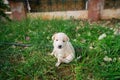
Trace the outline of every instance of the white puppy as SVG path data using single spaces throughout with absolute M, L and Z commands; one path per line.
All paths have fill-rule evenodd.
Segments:
M 55 66 L 57 67 L 62 63 L 67 63 L 71 62 L 74 58 L 75 57 L 75 53 L 74 49 L 72 45 L 69 41 L 69 37 L 64 33 L 60 33 L 62 32 L 58 33 L 57 33 L 52 36 L 52 40 L 54 40 L 53 44 L 54 48 L 52 53 L 50 54 L 53 55 L 58 59 L 56 60 L 58 60 Z

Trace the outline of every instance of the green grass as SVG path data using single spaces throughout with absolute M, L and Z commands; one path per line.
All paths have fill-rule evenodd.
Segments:
M 51 20 L 31 19 L 27 19 L 27 20 L 16 22 L 15 21 L 4 23 L 0 22 L 0 75 L 0 80 L 94 80 L 119 80 L 120 78 L 120 35 L 113 35 L 114 31 L 109 28 L 109 26 L 103 26 L 103 24 L 90 24 L 86 21 L 63 20 Z M 55 57 L 49 55 L 52 51 L 53 47 L 51 38 L 54 33 L 56 33 L 57 32 L 63 32 L 67 34 L 70 38 L 71 43 L 72 43 L 75 48 L 76 52 L 76 57 L 71 63 L 67 64 L 62 64 L 58 67 L 59 68 L 55 67 L 56 59 Z M 24 47 L 11 45 L 7 45 L 5 44 L 12 43 L 16 43 L 14 42 L 19 43 L 29 44 L 32 46 L 28 47 Z M 98 40 L 98 37 L 104 33 L 108 36 L 101 40 Z M 105 55 L 106 56 L 110 57 L 113 61 L 104 61 L 104 60 Z M 118 28 L 120 25 L 120 23 L 116 23 L 115 25 L 114 23 L 114 28 Z M 83 57 L 79 60 L 76 59 L 80 55 Z

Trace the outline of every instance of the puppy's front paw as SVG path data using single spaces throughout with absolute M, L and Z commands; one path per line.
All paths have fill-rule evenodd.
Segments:
M 58 62 L 54 65 L 57 67 L 61 64 Z

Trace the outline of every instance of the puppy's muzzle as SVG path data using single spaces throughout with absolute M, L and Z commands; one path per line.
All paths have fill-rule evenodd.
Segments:
M 58 48 L 61 49 L 62 47 L 62 45 L 59 45 Z

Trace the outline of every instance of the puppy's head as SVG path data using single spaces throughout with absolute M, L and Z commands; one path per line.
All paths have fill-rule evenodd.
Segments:
M 54 41 L 53 46 L 56 48 L 61 49 L 65 47 L 67 42 L 69 41 L 69 37 L 64 33 L 57 33 L 52 36 L 52 40 Z

